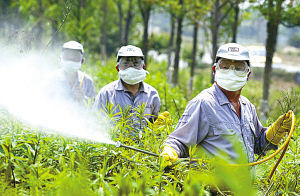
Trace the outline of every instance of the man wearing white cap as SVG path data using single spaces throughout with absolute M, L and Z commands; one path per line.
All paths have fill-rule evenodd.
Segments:
M 148 84 L 143 82 L 149 72 L 145 70 L 144 56 L 140 48 L 131 45 L 127 45 L 120 48 L 118 52 L 116 69 L 117 69 L 119 76 L 119 80 L 110 83 L 102 88 L 95 99 L 94 108 L 98 109 L 102 109 L 106 111 L 108 104 L 113 104 L 114 109 L 112 110 L 114 114 L 119 114 L 118 117 L 121 117 L 120 110 L 124 111 L 129 108 L 129 112 L 135 114 L 137 108 L 144 104 L 145 108 L 144 113 L 145 117 L 149 120 L 153 120 L 157 117 L 160 110 L 161 105 L 159 96 L 157 90 Z
M 57 87 L 56 91 L 59 91 L 59 96 L 62 96 L 66 98 L 70 98 L 74 100 L 79 102 L 93 100 L 95 95 L 93 81 L 89 75 L 84 72 L 80 71 L 82 63 L 84 62 L 84 52 L 82 44 L 75 41 L 70 41 L 63 44 L 62 50 L 60 58 L 60 63 L 62 68 L 55 73 L 53 77 Z
M 192 100 L 188 104 L 174 131 L 169 136 L 166 141 L 161 155 L 162 155 L 169 165 L 176 161 L 178 157 L 185 157 L 189 156 L 189 148 L 198 145 L 206 154 L 216 155 L 223 151 L 233 159 L 239 158 L 234 146 L 233 141 L 239 141 L 250 163 L 254 161 L 254 154 L 264 154 L 266 150 L 275 149 L 279 143 L 282 137 L 284 137 L 290 128 L 292 123 L 292 112 L 290 111 L 284 115 L 280 116 L 270 127 L 263 127 L 257 116 L 254 105 L 245 97 L 241 95 L 242 88 L 246 85 L 248 79 L 251 73 L 250 69 L 249 52 L 245 47 L 235 43 L 221 45 L 217 52 L 215 62 L 212 68 L 215 82 L 213 86 L 201 92 Z

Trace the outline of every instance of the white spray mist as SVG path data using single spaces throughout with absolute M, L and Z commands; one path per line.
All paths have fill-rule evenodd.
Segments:
M 53 60 L 53 55 L 48 52 L 48 54 L 35 54 L 32 52 L 25 54 L 21 54 L 16 50 L 10 49 L 0 46 L 0 105 L 6 109 L 11 114 L 23 122 L 32 126 L 53 132 L 66 136 L 75 137 L 97 142 L 113 144 L 114 142 L 110 140 L 104 120 L 100 120 L 93 115 L 83 105 L 61 96 L 56 96 L 53 99 L 53 91 L 58 93 L 64 90 L 55 86 L 49 75 L 59 67 L 53 65 L 59 63 L 58 58 Z

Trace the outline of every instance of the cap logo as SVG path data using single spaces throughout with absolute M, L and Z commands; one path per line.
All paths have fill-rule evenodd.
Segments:
M 134 51 L 134 49 L 132 48 L 128 48 L 127 51 Z
M 228 51 L 231 52 L 239 52 L 239 48 L 237 47 L 228 47 Z

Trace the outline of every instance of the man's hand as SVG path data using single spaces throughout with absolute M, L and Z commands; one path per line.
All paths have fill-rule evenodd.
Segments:
M 173 162 L 174 164 L 175 160 L 176 162 L 178 158 L 178 155 L 176 151 L 171 147 L 167 145 L 165 146 L 164 147 L 164 148 L 161 154 L 159 155 L 163 156 L 165 162 L 166 161 L 168 164 L 168 166 L 171 166 Z
M 290 129 L 292 124 L 292 116 L 294 115 L 292 111 L 290 110 L 289 112 L 285 114 L 280 116 L 268 129 L 266 135 L 267 140 L 270 142 L 275 145 L 278 145 L 280 141 L 286 134 Z
M 158 127 L 159 126 L 167 124 L 168 126 L 171 122 L 171 116 L 169 112 L 167 111 L 164 112 L 158 115 L 158 117 L 154 123 L 154 125 Z

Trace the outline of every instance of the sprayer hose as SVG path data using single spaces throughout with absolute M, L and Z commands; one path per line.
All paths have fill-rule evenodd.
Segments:
M 290 141 L 295 128 L 295 116 L 293 112 L 292 113 L 292 124 L 290 129 L 289 134 L 286 140 L 279 149 L 269 156 L 259 161 L 253 162 L 246 164 L 230 164 L 230 166 L 252 166 L 260 164 L 269 160 L 275 156 L 287 145 L 288 145 L 289 141 Z
M 234 166 L 232 167 L 241 166 L 252 166 L 260 164 L 269 160 L 275 156 L 284 148 L 289 144 L 289 140 L 290 141 L 295 128 L 295 116 L 293 112 L 292 113 L 292 124 L 290 129 L 289 134 L 286 140 L 278 150 L 273 153 L 269 156 L 259 161 L 249 163 L 245 164 L 229 164 L 229 166 Z M 198 161 L 202 159 L 195 159 L 183 158 L 179 160 L 181 160 L 186 161 L 184 160 L 190 161 L 190 160 L 194 161 Z

